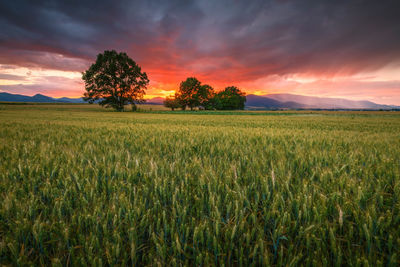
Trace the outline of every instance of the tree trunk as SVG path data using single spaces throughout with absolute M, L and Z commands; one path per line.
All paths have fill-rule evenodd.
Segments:
M 118 103 L 117 110 L 117 111 L 121 112 L 124 111 L 124 105 L 122 103 Z

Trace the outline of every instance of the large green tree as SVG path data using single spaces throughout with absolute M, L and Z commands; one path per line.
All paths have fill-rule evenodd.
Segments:
M 179 90 L 176 92 L 175 97 L 178 101 L 180 106 L 184 109 L 188 106 L 192 111 L 195 107 L 199 106 L 199 99 L 198 94 L 201 89 L 201 82 L 197 79 L 194 77 L 190 77 L 180 83 L 180 85 Z
M 220 92 L 215 95 L 215 105 L 216 109 L 225 110 L 227 110 L 244 109 L 245 105 L 246 99 L 245 93 L 240 91 L 240 89 L 234 86 L 229 86 L 224 89 L 224 90 Z
M 110 51 L 105 51 L 97 56 L 96 62 L 90 66 L 90 68 L 82 74 L 82 78 L 85 84 L 86 91 L 83 98 L 90 103 L 96 102 L 103 106 L 111 107 L 118 111 L 124 111 L 124 105 L 131 104 L 134 111 L 136 107 L 135 104 L 144 102 L 143 97 L 149 83 L 149 80 L 146 73 L 141 71 L 140 66 L 125 53 L 118 53 L 114 50 Z
M 214 101 L 215 93 L 213 87 L 209 86 L 211 85 L 204 84 L 203 86 L 202 84 L 197 94 L 198 102 L 199 106 L 207 110 L 214 109 Z
M 188 77 L 185 81 L 181 82 L 180 86 L 178 90 L 175 95 L 175 99 L 179 104 L 182 109 L 189 107 L 192 111 L 196 107 L 201 107 L 205 109 L 212 109 L 212 100 L 214 96 L 214 89 L 210 86 L 206 84 L 202 85 L 198 79 L 194 77 Z

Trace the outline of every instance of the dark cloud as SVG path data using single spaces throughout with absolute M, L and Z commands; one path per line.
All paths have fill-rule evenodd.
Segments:
M 0 63 L 17 65 L 80 71 L 86 68 L 99 52 L 109 49 L 126 51 L 154 77 L 161 79 L 166 75 L 181 75 L 193 73 L 224 81 L 249 80 L 274 74 L 283 75 L 290 73 L 316 73 L 327 76 L 337 73 L 353 74 L 358 72 L 376 70 L 390 63 L 400 62 L 400 2 L 368 0 L 332 1 L 323 0 L 305 1 L 191 1 L 185 0 L 165 1 L 23 1 L 0 1 Z
M 83 71 L 88 67 L 89 61 L 83 58 L 69 57 L 65 56 L 62 54 L 49 52 L 20 50 L 10 49 L 5 49 L 1 51 L 6 53 L 0 53 L 0 64 L 4 62 L 15 68 L 15 65 L 30 68 L 36 68 L 53 69 L 67 71 Z

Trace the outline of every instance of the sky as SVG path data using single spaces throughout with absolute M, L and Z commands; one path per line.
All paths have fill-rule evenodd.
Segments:
M 289 0 L 219 1 L 215 0 L 129 1 L 80 1 L 13 1 L 0 1 L 0 91 L 29 95 L 39 93 L 54 97 L 81 97 L 84 91 L 81 75 L 96 59 L 96 55 L 106 50 L 125 52 L 142 67 L 150 79 L 147 98 L 172 95 L 183 79 L 193 76 L 219 90 L 231 85 L 237 86 L 248 94 L 259 94 L 286 93 L 325 97 L 338 97 L 357 100 L 369 100 L 377 103 L 400 105 L 400 1 L 356 0 Z

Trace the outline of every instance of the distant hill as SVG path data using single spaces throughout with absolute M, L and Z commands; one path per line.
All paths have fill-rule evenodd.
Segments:
M 30 102 L 49 103 L 55 103 L 60 102 L 60 103 L 64 102 L 41 94 L 37 94 L 33 96 L 28 96 L 16 94 L 13 94 L 2 92 L 0 94 L 0 101 L 13 102 Z
M 383 105 L 368 101 L 357 101 L 338 98 L 327 98 L 306 96 L 291 94 L 280 94 L 256 95 L 251 94 L 246 96 L 246 109 L 368 109 L 372 110 L 385 109 L 399 109 L 400 106 Z M 0 92 L 0 101 L 11 102 L 27 102 L 50 103 L 87 103 L 81 98 L 67 98 L 69 97 L 55 98 L 49 97 L 41 94 L 37 94 L 33 96 L 29 96 Z M 164 98 L 160 97 L 151 98 L 146 100 L 146 104 L 159 105 L 163 105 Z
M 369 101 L 358 101 L 350 100 L 339 98 L 328 98 L 318 97 L 306 96 L 291 94 L 268 94 L 267 97 L 280 101 L 292 101 L 300 103 L 314 108 L 335 109 L 387 109 L 396 108 L 396 106 L 385 105 L 377 104 L 373 102 Z
M 40 94 L 37 94 L 31 97 L 32 101 L 33 102 L 61 102 L 53 98 Z
M 67 98 L 69 97 L 55 98 L 49 97 L 41 94 L 37 94 L 33 96 L 28 96 L 17 94 L 12 94 L 4 92 L 0 92 L 0 101 L 9 102 L 20 102 L 51 103 L 84 103 L 83 99 L 81 98 Z
M 33 96 L 28 96 L 17 94 L 13 94 L 4 92 L 0 92 L 0 101 L 7 102 L 19 102 L 52 103 L 87 103 L 82 99 L 84 98 L 70 98 L 66 97 L 56 98 L 49 97 L 41 94 L 37 94 Z M 154 98 L 146 100 L 146 104 L 161 105 L 163 104 L 164 98 L 160 97 L 156 97 Z
M 60 98 L 57 98 L 55 99 L 63 102 L 72 103 L 87 103 L 82 99 L 84 98 L 73 98 L 64 97 Z
M 371 109 L 375 110 L 382 109 L 391 109 L 400 108 L 397 106 L 383 105 L 374 103 L 370 101 L 357 101 L 338 98 L 327 98 L 306 96 L 290 94 L 271 94 L 262 96 L 256 95 L 247 95 L 246 108 L 251 109 Z
M 156 98 L 148 99 L 146 100 L 146 104 L 161 105 L 163 105 L 163 103 L 165 99 L 161 97 L 154 97 Z
M 294 101 L 279 101 L 272 98 L 266 96 L 262 96 L 254 95 L 251 94 L 246 96 L 246 108 L 249 109 L 304 109 L 308 106 Z

